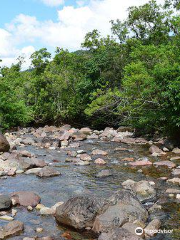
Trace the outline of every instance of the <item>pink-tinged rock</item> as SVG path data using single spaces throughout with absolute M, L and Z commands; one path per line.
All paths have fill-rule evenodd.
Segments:
M 62 141 L 69 140 L 69 139 L 71 135 L 71 133 L 67 131 L 66 131 L 60 136 L 59 140 Z
M 9 169 L 7 175 L 10 176 L 14 176 L 16 173 L 16 168 L 11 168 L 13 169 Z
M 80 143 L 76 142 L 74 143 L 72 143 L 68 146 L 71 148 L 76 148 L 80 147 Z
M 104 159 L 99 158 L 95 160 L 95 164 L 101 165 L 105 165 L 106 163 L 106 161 L 102 160 Z
M 126 157 L 128 158 L 124 158 L 120 161 L 124 161 L 133 162 L 134 160 L 134 158 L 130 158 Z
M 36 167 L 40 167 L 41 168 L 47 166 L 47 164 L 44 160 L 36 158 L 32 158 L 31 161 L 33 166 Z
M 43 177 L 41 178 L 46 177 L 53 177 L 61 175 L 61 173 L 55 169 L 51 167 L 47 166 L 43 168 L 38 172 L 35 174 L 39 177 Z
M 87 136 L 87 139 L 98 139 L 100 137 L 96 134 L 94 133 L 92 134 Z
M 38 205 L 39 204 L 41 199 L 40 198 L 36 193 L 29 191 L 21 191 L 19 192 L 15 192 L 11 194 L 11 197 L 13 205 L 19 205 L 27 207 L 30 206 L 34 207 Z
M 154 165 L 157 166 L 165 166 L 169 168 L 173 168 L 176 167 L 176 164 L 170 161 L 162 161 L 158 162 L 155 162 Z
M 144 160 L 140 161 L 137 161 L 129 163 L 129 165 L 136 167 L 141 166 L 148 166 L 152 165 L 152 162 Z
M 105 151 L 97 149 L 96 149 L 92 151 L 92 154 L 95 155 L 101 155 L 105 156 L 109 154 Z
M 149 148 L 149 152 L 154 156 L 161 156 L 167 154 L 160 149 L 160 148 L 155 145 L 153 145 Z

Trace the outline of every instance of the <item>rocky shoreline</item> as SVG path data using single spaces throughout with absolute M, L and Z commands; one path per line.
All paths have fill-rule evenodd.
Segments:
M 14 191 L 6 191 L 5 186 L 0 192 L 0 239 L 20 239 L 24 240 L 81 239 L 116 240 L 124 239 L 128 240 L 149 239 L 158 239 L 156 233 L 164 224 L 162 219 L 167 217 L 163 209 L 164 205 L 172 204 L 180 205 L 180 149 L 163 139 L 158 139 L 154 141 L 148 141 L 143 138 L 135 138 L 131 129 L 122 127 L 118 129 L 108 128 L 102 131 L 93 130 L 87 128 L 76 129 L 67 124 L 61 127 L 47 126 L 43 128 L 25 128 L 15 132 L 6 133 L 5 137 L 0 133 L 0 181 L 6 185 L 6 181 L 12 184 L 13 180 L 20 178 L 22 182 L 18 183 L 18 187 L 14 186 Z M 43 184 L 44 191 L 52 191 L 49 185 L 55 182 L 58 186 L 67 168 L 70 169 L 67 175 L 72 183 L 77 179 L 70 177 L 72 172 L 78 176 L 77 190 L 74 195 L 72 191 L 68 191 L 68 198 L 60 198 L 55 202 L 57 192 L 62 190 L 55 188 L 56 192 L 52 195 L 48 203 L 54 202 L 54 205 L 46 206 L 43 201 L 40 194 L 41 190 L 35 192 L 26 182 L 29 178 L 39 184 Z M 26 225 L 18 215 L 18 211 L 26 211 L 25 215 L 38 215 L 42 220 L 42 224 L 37 224 L 35 228 L 28 231 Z M 43 225 L 44 218 L 50 218 L 57 227 L 65 227 L 64 232 L 62 230 L 50 235 Z M 101 187 L 97 189 L 97 194 L 92 194 L 91 188 L 83 185 L 91 185 L 96 180 Z M 109 180 L 115 190 L 108 189 L 108 197 L 103 196 L 103 186 L 110 189 Z M 71 232 L 71 228 L 80 233 L 81 238 L 76 238 Z M 85 192 L 76 194 L 81 187 L 86 188 L 87 194 Z M 137 228 L 143 229 L 142 234 L 135 234 Z M 131 176 L 132 173 L 139 176 L 138 180 Z M 84 173 L 87 175 L 86 180 L 82 181 Z M 65 192 L 68 190 L 61 184 Z M 168 236 L 162 235 L 164 240 Z M 93 170 L 93 175 L 88 176 Z M 122 173 L 124 179 L 120 179 Z M 175 233 L 178 228 L 174 228 Z M 87 236 L 82 234 L 87 232 Z M 121 183 L 117 184 L 119 179 Z

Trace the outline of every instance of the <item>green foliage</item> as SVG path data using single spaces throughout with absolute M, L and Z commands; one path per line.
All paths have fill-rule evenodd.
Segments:
M 123 123 L 135 127 L 145 133 L 152 133 L 158 130 L 165 134 L 172 134 L 180 132 L 180 32 L 179 1 L 174 1 L 165 0 L 164 5 L 158 5 L 156 1 L 152 0 L 140 7 L 130 7 L 126 21 L 112 20 L 112 36 L 102 37 L 98 30 L 87 33 L 82 45 L 83 49 L 75 52 L 69 52 L 58 47 L 53 58 L 46 48 L 41 49 L 31 55 L 32 65 L 29 71 L 21 72 L 21 65 L 24 59 L 19 59 L 19 63 L 9 68 L 2 68 L 0 79 L 0 119 L 2 127 L 9 127 L 28 124 L 29 122 L 45 124 L 66 122 L 75 123 L 89 123 L 95 127 L 118 126 Z

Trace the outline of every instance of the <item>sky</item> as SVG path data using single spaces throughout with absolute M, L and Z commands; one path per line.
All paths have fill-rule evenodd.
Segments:
M 41 48 L 46 47 L 48 51 L 53 53 L 57 46 L 72 51 L 79 49 L 87 32 L 97 29 L 101 32 L 102 36 L 105 36 L 110 33 L 110 20 L 120 19 L 122 20 L 126 18 L 127 14 L 127 8 L 134 5 L 138 6 L 147 3 L 149 0 L 0 0 L 0 58 L 2 61 L 1 65 L 5 66 L 9 66 L 16 61 L 17 57 L 21 56 L 25 57 L 26 61 L 24 68 L 28 68 L 30 64 L 29 58 L 32 53 Z M 156 0 L 161 4 L 164 0 Z

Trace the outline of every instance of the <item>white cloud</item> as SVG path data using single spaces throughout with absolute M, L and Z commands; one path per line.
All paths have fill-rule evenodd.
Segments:
M 45 5 L 50 6 L 52 7 L 57 6 L 64 4 L 64 0 L 41 0 L 41 3 L 42 1 Z
M 25 50 L 30 52 L 35 51 L 33 46 L 50 47 L 62 47 L 71 50 L 75 50 L 79 49 L 86 33 L 94 29 L 98 29 L 104 35 L 110 34 L 110 25 L 109 21 L 113 19 L 125 19 L 127 15 L 127 7 L 134 5 L 138 6 L 148 2 L 148 0 L 126 0 L 128 1 L 120 0 L 90 0 L 87 5 L 86 0 L 80 0 L 77 7 L 71 6 L 65 6 L 60 10 L 57 11 L 58 17 L 58 22 L 48 21 L 38 21 L 36 17 L 22 14 L 18 15 L 10 24 L 7 24 L 5 29 L 0 29 L 0 58 L 4 57 L 5 58 L 4 62 L 10 62 L 10 58 L 15 58 L 18 54 L 22 54 Z M 54 5 L 64 2 L 61 0 L 42 0 L 44 3 Z M 30 45 L 23 49 L 19 48 L 22 44 Z M 163 0 L 158 0 L 159 4 L 165 1 Z

